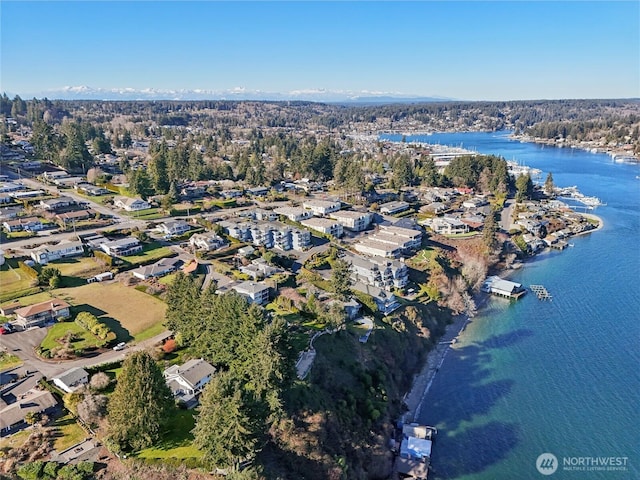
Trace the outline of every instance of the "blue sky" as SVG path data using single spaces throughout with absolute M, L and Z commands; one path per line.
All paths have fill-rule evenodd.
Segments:
M 46 2 L 1 1 L 1 51 L 0 91 L 29 95 L 80 85 L 101 88 L 201 89 L 219 91 L 243 88 L 249 91 L 280 92 L 321 89 L 333 91 L 384 92 L 474 100 L 565 98 L 619 98 L 640 96 L 640 2 L 554 2 L 548 1 L 526 2 L 257 2 Z

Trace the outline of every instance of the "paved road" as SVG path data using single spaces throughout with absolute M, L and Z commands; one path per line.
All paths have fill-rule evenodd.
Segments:
M 17 356 L 24 361 L 24 365 L 27 369 L 40 371 L 46 377 L 50 379 L 69 369 L 76 367 L 89 367 L 108 362 L 124 359 L 127 353 L 146 349 L 160 342 L 170 334 L 168 331 L 136 344 L 131 344 L 124 350 L 120 351 L 106 350 L 91 357 L 80 358 L 76 360 L 60 361 L 44 361 L 34 352 L 46 335 L 48 328 L 36 328 L 29 330 L 0 336 L 0 347 Z

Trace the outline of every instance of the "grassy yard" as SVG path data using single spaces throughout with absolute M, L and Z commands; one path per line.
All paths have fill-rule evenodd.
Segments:
M 80 311 L 89 311 L 95 315 L 115 332 L 119 341 L 128 341 L 132 339 L 139 341 L 161 333 L 165 329 L 162 325 L 166 310 L 166 304 L 157 298 L 116 282 L 110 283 L 94 283 L 75 288 L 59 289 L 53 292 L 61 298 L 66 299 Z
M 25 442 L 33 430 L 31 429 L 25 429 L 8 436 L 0 437 L 0 450 L 4 450 L 6 448 L 18 448 L 22 446 Z
M 169 247 L 163 247 L 157 242 L 151 242 L 151 243 L 144 245 L 142 252 L 136 255 L 132 255 L 123 257 L 125 261 L 133 265 L 147 264 L 175 254 Z
M 38 292 L 40 289 L 37 287 L 32 287 L 31 284 L 33 280 L 27 276 L 24 272 L 19 269 L 15 260 L 11 259 L 7 259 L 4 264 L 0 267 L 0 302 L 4 302 L 16 298 Z
M 158 208 L 151 208 L 132 212 L 122 211 L 121 213 L 125 214 L 134 218 L 146 220 L 152 220 L 162 218 L 165 216 L 164 212 Z
M 59 269 L 63 276 L 87 278 L 104 271 L 105 267 L 97 262 L 91 257 L 77 257 L 58 261 L 50 262 L 49 266 Z
M 67 414 L 55 420 L 51 425 L 56 431 L 54 443 L 54 448 L 58 451 L 62 451 L 81 442 L 89 436 L 70 414 Z
M 22 360 L 16 356 L 12 354 L 5 352 L 0 352 L 0 371 L 8 370 L 23 364 Z
M 17 303 L 28 305 L 48 300 L 52 298 L 57 298 L 67 301 L 78 311 L 87 311 L 93 314 L 110 327 L 117 337 L 118 341 L 129 341 L 133 339 L 140 341 L 161 333 L 164 329 L 163 325 L 166 309 L 166 304 L 157 298 L 116 282 L 109 283 L 94 283 L 72 288 L 62 288 L 22 298 Z
M 103 341 L 99 339 L 79 325 L 74 322 L 60 322 L 53 325 L 48 331 L 46 336 L 41 343 L 42 348 L 50 351 L 55 348 L 62 345 L 55 340 L 69 333 L 76 335 L 79 339 L 71 343 L 74 349 L 81 350 L 90 347 L 96 347 L 101 345 Z
M 202 453 L 192 445 L 193 439 L 191 432 L 195 424 L 194 414 L 193 410 L 179 410 L 171 415 L 171 419 L 166 431 L 163 433 L 161 441 L 154 447 L 145 449 L 137 453 L 138 458 L 155 459 L 175 458 L 179 459 L 196 458 L 202 458 Z

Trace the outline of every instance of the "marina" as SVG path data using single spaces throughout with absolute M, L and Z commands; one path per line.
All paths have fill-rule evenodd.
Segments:
M 539 300 L 552 300 L 552 296 L 543 285 L 530 285 L 530 288 L 535 294 Z

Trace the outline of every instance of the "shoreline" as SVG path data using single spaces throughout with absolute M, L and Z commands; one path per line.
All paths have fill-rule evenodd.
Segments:
M 422 368 L 413 378 L 411 389 L 403 396 L 403 401 L 407 408 L 400 418 L 404 422 L 417 422 L 424 401 L 438 372 L 444 361 L 449 350 L 457 341 L 473 318 L 465 314 L 459 314 L 453 317 L 453 322 L 446 326 L 445 332 L 434 346 L 428 353 Z M 604 227 L 604 222 L 601 217 L 593 214 L 581 214 L 598 222 L 598 226 L 594 229 L 579 233 L 571 236 L 575 237 L 596 232 Z M 490 301 L 491 295 L 479 291 L 474 297 L 479 312 Z M 513 269 L 502 269 L 497 274 L 506 279 L 513 273 Z M 522 265 L 526 265 L 526 260 Z

